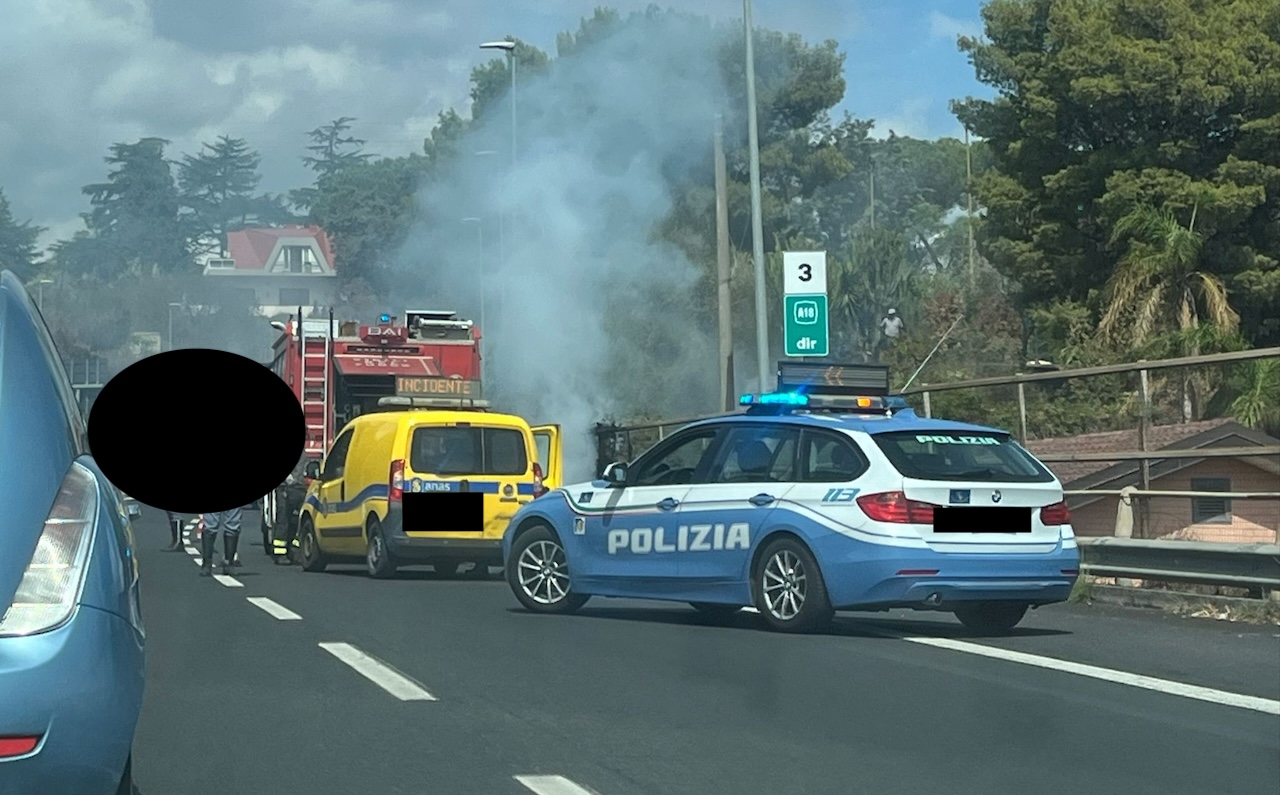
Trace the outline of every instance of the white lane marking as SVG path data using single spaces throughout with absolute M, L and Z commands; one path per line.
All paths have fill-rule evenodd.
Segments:
M 554 775 L 517 775 L 512 778 L 531 791 L 540 795 L 599 795 L 595 791 L 582 786 L 562 776 Z
M 391 667 L 347 643 L 327 643 L 321 642 L 319 646 L 397 698 L 403 701 L 437 701 L 437 699 L 420 685 Z
M 890 635 L 909 642 L 968 653 L 1070 673 L 1111 682 L 1223 705 L 1238 707 L 1280 716 L 1280 701 L 1245 695 L 1084 664 L 973 643 L 944 638 Z
M 202 566 L 203 562 L 202 558 L 198 557 L 193 557 L 192 559 L 196 564 L 198 566 Z
M 301 616 L 270 599 L 265 597 L 247 597 L 248 601 L 275 618 L 281 620 L 301 620 Z
M 190 555 L 197 556 L 201 553 L 195 547 L 191 546 L 185 546 L 184 548 L 186 552 Z
M 743 610 L 748 613 L 757 614 L 760 612 L 757 607 L 752 606 L 744 607 Z
M 237 588 L 244 587 L 243 584 L 234 578 L 226 575 L 213 575 L 213 578 L 225 586 Z

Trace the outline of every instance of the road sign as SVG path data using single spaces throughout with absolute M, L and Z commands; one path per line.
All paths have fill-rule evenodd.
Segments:
M 784 295 L 784 325 L 785 355 L 795 357 L 824 357 L 828 355 L 829 341 L 828 312 L 828 300 L 826 294 L 811 294 L 807 295 Z
M 827 294 L 826 252 L 783 252 L 784 288 L 784 295 L 802 295 Z

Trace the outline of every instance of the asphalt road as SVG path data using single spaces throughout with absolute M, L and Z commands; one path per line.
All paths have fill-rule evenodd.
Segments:
M 970 638 L 950 616 L 908 613 L 844 615 L 829 635 L 796 637 L 760 631 L 750 613 L 715 622 L 682 605 L 596 600 L 574 617 L 535 616 L 521 611 L 503 581 L 440 580 L 429 569 L 405 571 L 394 581 L 371 581 L 359 567 L 334 567 L 322 575 L 273 565 L 260 549 L 255 521 L 247 522 L 238 587 L 199 577 L 193 554 L 159 552 L 168 537 L 162 516 L 151 510 L 138 522 L 149 650 L 148 690 L 135 750 L 135 772 L 142 795 L 444 794 L 643 795 L 914 793 L 1267 793 L 1280 792 L 1280 716 L 1271 711 L 1280 697 L 1280 629 L 1168 617 L 1154 612 L 1059 605 L 1031 613 L 1015 636 L 999 639 Z

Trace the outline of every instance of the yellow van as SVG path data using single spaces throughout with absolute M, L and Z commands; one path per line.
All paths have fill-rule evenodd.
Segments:
M 303 569 L 312 572 L 323 571 L 329 563 L 364 561 L 371 577 L 388 578 L 405 565 L 432 565 L 438 574 L 452 576 L 464 562 L 475 563 L 477 573 L 487 574 L 489 566 L 502 566 L 502 537 L 512 516 L 523 504 L 560 485 L 562 466 L 560 428 L 556 425 L 532 427 L 519 416 L 472 409 L 438 409 L 439 399 L 397 397 L 381 399 L 378 410 L 355 418 L 340 431 L 322 464 L 310 462 L 307 475 L 313 479 L 300 515 L 298 533 Z M 405 529 L 405 493 L 438 492 L 481 492 L 482 520 L 458 529 L 437 520 L 429 531 Z

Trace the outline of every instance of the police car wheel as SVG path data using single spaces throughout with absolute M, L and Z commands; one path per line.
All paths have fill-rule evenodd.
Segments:
M 788 632 L 810 632 L 826 626 L 834 614 L 817 562 L 807 548 L 797 540 L 785 537 L 769 544 L 760 555 L 752 581 L 752 590 L 756 608 L 768 626 L 774 630 Z
M 539 525 L 521 534 L 515 541 L 507 568 L 507 580 L 516 597 L 527 610 L 545 613 L 569 613 L 577 610 L 589 600 L 590 596 L 572 592 L 572 585 L 565 551 L 557 535 L 547 526 Z
M 366 561 L 369 576 L 378 579 L 388 579 L 395 575 L 397 567 L 388 550 L 380 524 L 375 518 L 369 521 Z
M 320 550 L 312 522 L 309 518 L 304 518 L 301 522 L 300 534 L 301 538 L 301 546 L 302 568 L 308 572 L 323 572 L 327 565 L 327 561 Z
M 954 612 L 958 620 L 969 630 L 980 635 L 1002 635 L 1011 631 L 1024 617 L 1029 607 L 1027 603 L 1003 602 L 979 602 L 977 603 L 961 605 L 955 608 Z

